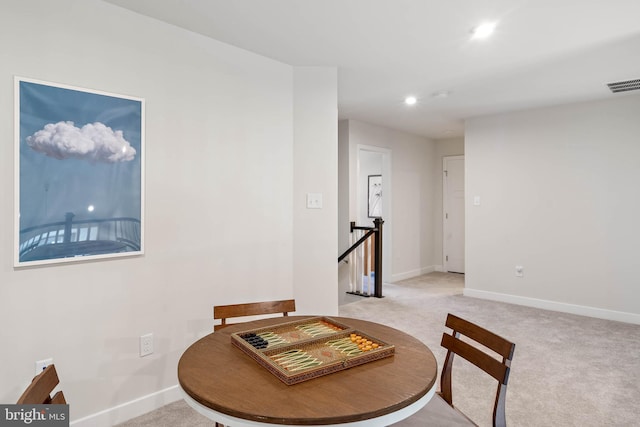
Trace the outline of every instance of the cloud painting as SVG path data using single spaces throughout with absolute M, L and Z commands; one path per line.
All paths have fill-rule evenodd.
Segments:
M 17 78 L 18 102 L 16 112 L 19 116 L 19 135 L 16 142 L 19 156 L 19 204 L 18 208 L 19 240 L 15 265 L 30 263 L 59 261 L 106 255 L 142 253 L 143 178 L 142 174 L 143 126 L 143 100 L 135 98 L 61 86 Z
M 100 122 L 87 124 L 80 128 L 76 127 L 73 122 L 67 122 L 49 123 L 42 129 L 27 138 L 27 145 L 36 151 L 60 160 L 71 158 L 108 162 L 132 161 L 137 151 L 124 139 L 122 130 L 115 131 Z

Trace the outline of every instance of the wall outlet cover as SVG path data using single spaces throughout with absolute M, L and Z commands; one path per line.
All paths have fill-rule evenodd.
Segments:
M 41 360 L 35 362 L 35 375 L 39 375 L 46 367 L 52 364 L 53 364 L 53 358 L 50 358 Z
M 143 357 L 152 354 L 154 350 L 153 349 L 153 335 L 154 334 L 151 333 L 140 336 L 140 357 Z

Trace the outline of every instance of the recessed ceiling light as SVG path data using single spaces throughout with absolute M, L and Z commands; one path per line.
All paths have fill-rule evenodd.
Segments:
M 494 22 L 485 22 L 472 29 L 471 32 L 472 36 L 470 37 L 473 39 L 483 39 L 489 37 L 493 33 L 495 29 L 497 24 Z
M 417 98 L 413 96 L 409 96 L 407 97 L 406 97 L 404 102 L 408 105 L 412 105 L 416 104 L 417 100 Z

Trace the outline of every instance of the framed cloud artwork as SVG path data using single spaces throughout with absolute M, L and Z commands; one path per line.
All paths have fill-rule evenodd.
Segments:
M 16 77 L 15 82 L 15 218 L 14 266 L 23 266 L 144 254 L 144 99 Z

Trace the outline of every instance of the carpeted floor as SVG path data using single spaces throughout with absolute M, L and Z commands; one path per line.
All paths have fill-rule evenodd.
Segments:
M 384 299 L 365 298 L 340 306 L 340 315 L 375 321 L 410 333 L 430 346 L 441 366 L 446 352 L 439 346 L 446 316 L 450 312 L 480 325 L 516 343 L 506 403 L 507 424 L 511 426 L 640 426 L 640 325 L 621 323 L 465 297 L 461 295 L 465 276 L 445 273 L 431 273 L 394 284 L 384 284 Z M 476 368 L 459 358 L 454 365 L 454 404 L 482 427 L 491 425 L 491 412 L 495 395 L 496 382 Z M 120 425 L 127 427 L 150 426 L 213 426 L 211 422 L 179 401 Z

